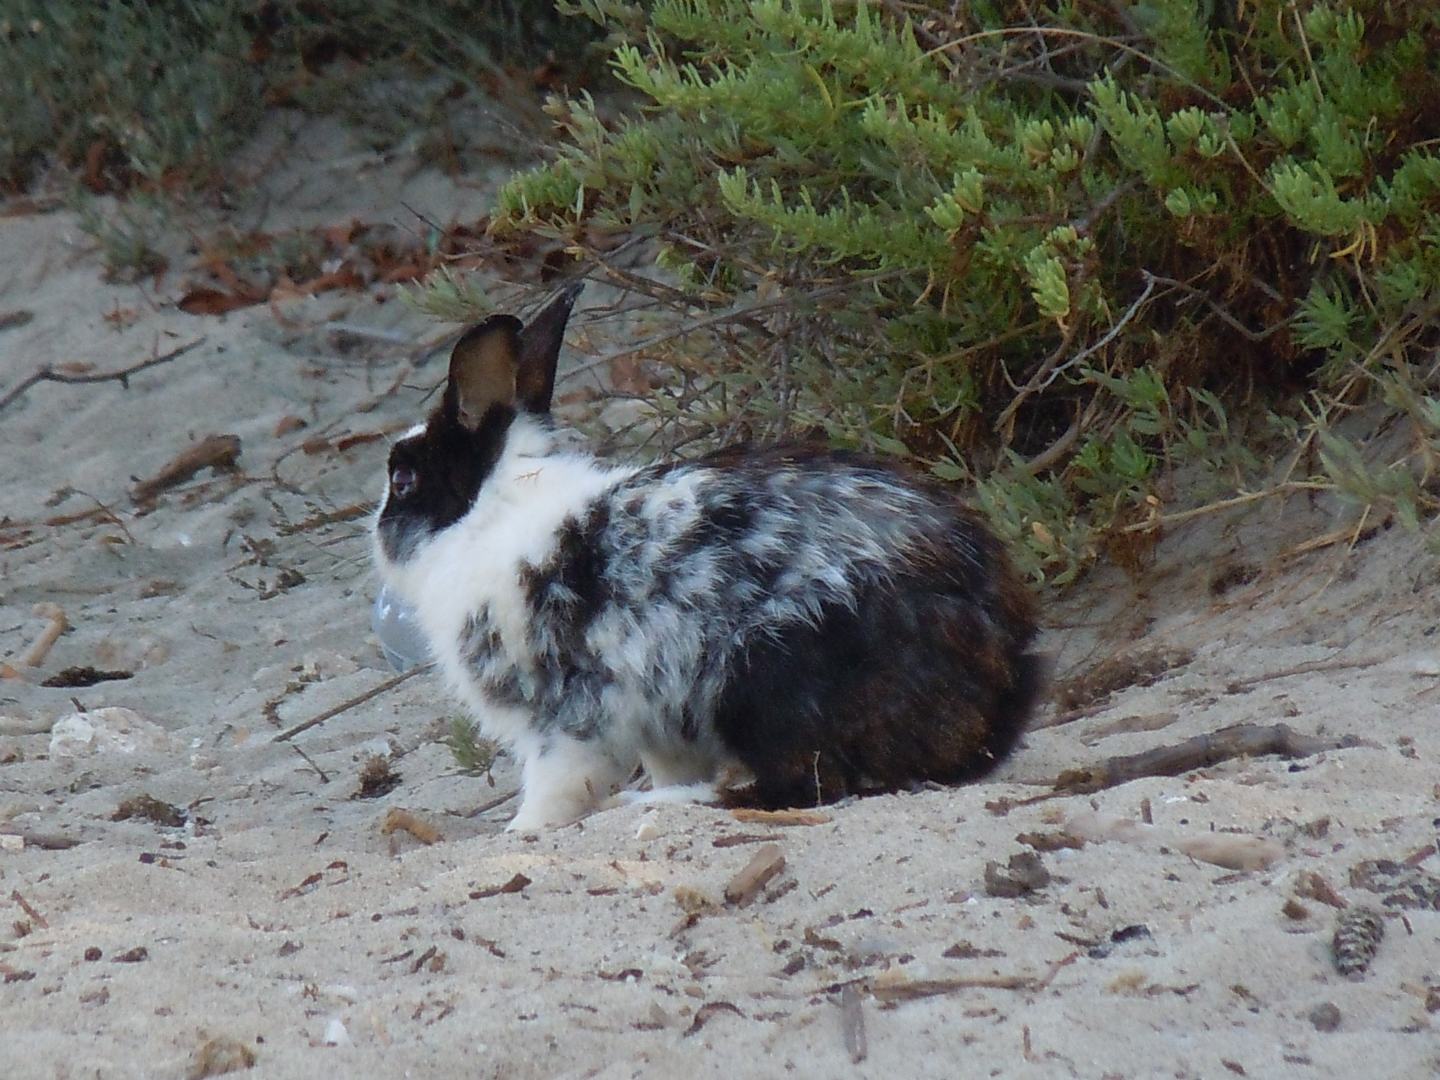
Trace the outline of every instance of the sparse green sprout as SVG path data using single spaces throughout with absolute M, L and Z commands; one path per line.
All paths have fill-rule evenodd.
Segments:
M 478 724 L 462 715 L 451 719 L 448 733 L 443 740 L 444 744 L 450 751 L 460 771 L 469 776 L 484 776 L 492 781 L 491 770 L 498 753 L 498 744 L 480 735 Z
M 484 318 L 496 309 L 486 292 L 480 276 L 446 267 L 442 267 L 429 275 L 420 283 L 402 288 L 399 293 L 408 304 L 430 316 L 448 322 L 473 322 Z

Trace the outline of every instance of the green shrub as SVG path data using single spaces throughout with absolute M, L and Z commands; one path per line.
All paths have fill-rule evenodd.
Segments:
M 1067 581 L 1099 550 L 1138 563 L 1183 500 L 1172 491 L 1176 465 L 1199 463 L 1216 499 L 1251 483 L 1279 446 L 1292 454 L 1277 492 L 1324 485 L 1415 519 L 1432 509 L 1440 414 L 1434 358 L 1440 278 L 1440 7 L 1326 0 L 1152 0 L 1131 6 L 1058 2 L 878 3 L 802 0 L 576 0 L 575 8 L 617 37 L 612 68 L 643 104 L 637 115 L 608 123 L 588 98 L 556 106 L 563 142 L 552 164 L 516 177 L 499 196 L 497 227 L 557 235 L 603 271 L 616 235 L 652 236 L 698 330 L 687 347 L 652 354 L 676 370 L 658 406 L 675 443 L 718 434 L 767 437 L 801 430 L 910 457 L 947 479 L 980 478 L 980 500 L 1039 575 Z M 1373 455 L 1334 432 L 1330 419 L 1363 400 L 1379 401 L 1414 425 L 1404 480 L 1381 481 Z

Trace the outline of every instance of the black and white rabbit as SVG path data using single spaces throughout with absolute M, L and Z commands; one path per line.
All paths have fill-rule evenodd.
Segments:
M 961 782 L 984 775 L 1012 751 L 1040 688 L 1043 665 L 1028 650 L 1036 631 L 1033 604 L 995 536 L 946 489 L 881 459 L 804 447 L 734 447 L 693 460 L 638 467 L 610 465 L 562 446 L 548 416 L 562 336 L 578 287 L 551 301 L 528 325 L 499 314 L 470 329 L 454 347 L 444 396 L 427 420 L 394 443 L 375 531 L 376 560 L 385 583 L 413 607 L 443 676 L 492 736 L 523 762 L 522 799 L 512 830 L 567 823 L 600 805 L 643 764 L 656 799 L 703 796 L 722 771 L 738 764 L 753 774 L 758 801 L 771 806 L 812 804 L 871 787 L 892 789 L 917 781 Z

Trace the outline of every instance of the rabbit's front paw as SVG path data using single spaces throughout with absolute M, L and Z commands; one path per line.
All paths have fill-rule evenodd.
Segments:
M 521 805 L 507 827 L 507 831 L 528 831 L 568 824 L 597 808 L 633 770 L 611 759 L 596 744 L 563 737 L 551 741 L 526 759 L 523 766 Z

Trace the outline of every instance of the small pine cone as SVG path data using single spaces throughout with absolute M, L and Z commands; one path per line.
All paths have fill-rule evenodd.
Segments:
M 1332 943 L 1332 954 L 1337 971 L 1349 978 L 1356 979 L 1362 977 L 1374 958 L 1384 934 L 1383 920 L 1379 912 L 1372 908 L 1353 907 L 1339 913 Z

